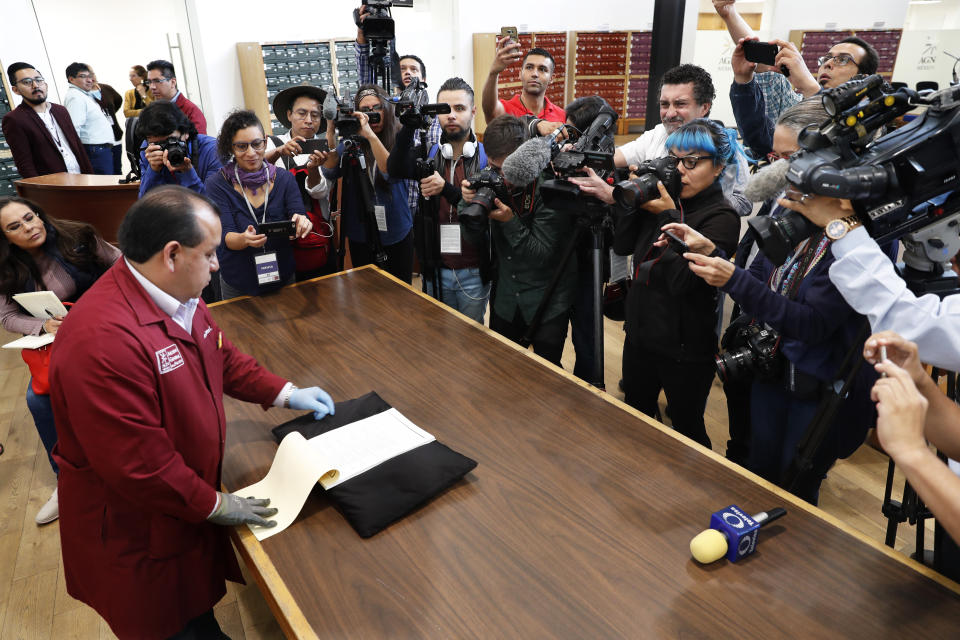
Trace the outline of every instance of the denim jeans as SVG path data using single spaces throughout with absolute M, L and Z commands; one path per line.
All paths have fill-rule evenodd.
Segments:
M 490 291 L 490 283 L 483 284 L 478 268 L 450 269 L 441 267 L 440 274 L 441 301 L 445 304 L 482 324 L 484 320 L 485 311 Z M 427 278 L 426 283 L 426 294 L 433 296 L 433 283 Z
M 103 175 L 112 175 L 114 167 L 113 153 L 111 144 L 90 145 L 84 144 L 84 148 L 93 168 L 94 174 Z
M 51 401 L 49 394 L 40 395 L 33 392 L 32 377 L 27 387 L 26 398 L 27 405 L 33 417 L 37 431 L 47 453 L 50 464 L 55 474 L 59 472 L 58 467 L 52 456 L 52 450 L 57 441 L 57 435 Z

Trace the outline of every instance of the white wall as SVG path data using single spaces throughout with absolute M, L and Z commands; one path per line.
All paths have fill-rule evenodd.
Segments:
M 857 0 L 853 1 L 821 0 L 767 0 L 767 9 L 771 15 L 770 36 L 787 40 L 790 30 L 822 30 L 832 28 L 840 29 L 903 28 L 909 6 L 908 0 Z M 878 22 L 884 24 L 875 26 Z
M 188 64 L 184 69 L 174 57 L 179 82 L 188 86 L 187 95 L 196 99 L 196 74 L 190 66 L 189 38 L 185 11 L 182 0 L 151 0 L 145 3 L 135 3 L 128 0 L 99 0 L 95 3 L 83 3 L 72 0 L 2 0 L 4 34 L 0 41 L 0 59 L 5 67 L 14 61 L 24 61 L 35 65 L 49 83 L 49 100 L 60 103 L 68 85 L 64 71 L 71 62 L 83 62 L 94 68 L 100 81 L 113 86 L 122 96 L 130 86 L 128 76 L 130 67 L 137 64 L 144 65 L 156 58 L 170 59 L 166 33 L 181 33 L 187 50 Z M 122 110 L 116 115 L 120 126 L 125 127 Z
M 206 116 L 212 130 L 217 130 L 229 111 L 244 104 L 236 50 L 237 42 L 259 42 L 340 38 L 355 39 L 357 29 L 352 18 L 352 10 L 360 4 L 355 0 L 324 0 L 322 14 L 307 4 L 307 13 L 302 17 L 297 17 L 288 5 L 277 5 L 278 13 L 285 17 L 271 20 L 263 18 L 265 8 L 262 0 L 232 0 L 227 11 L 225 2 L 206 0 L 187 0 L 193 29 Z M 442 0 L 417 0 L 413 9 L 393 8 L 400 53 L 414 52 L 423 59 L 427 69 L 429 85 L 436 87 L 453 73 L 453 3 Z

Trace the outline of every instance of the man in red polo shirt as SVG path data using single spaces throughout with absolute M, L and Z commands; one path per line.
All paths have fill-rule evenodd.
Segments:
M 533 115 L 540 119 L 555 122 L 564 123 L 566 119 L 565 111 L 551 102 L 546 96 L 549 85 L 553 78 L 555 62 L 551 54 L 543 48 L 533 48 L 523 55 L 519 43 L 510 38 L 498 38 L 496 54 L 482 92 L 482 106 L 485 118 L 488 123 L 500 115 L 508 114 L 516 116 Z M 521 78 L 521 92 L 515 95 L 509 100 L 498 99 L 498 75 L 510 65 L 522 59 Z

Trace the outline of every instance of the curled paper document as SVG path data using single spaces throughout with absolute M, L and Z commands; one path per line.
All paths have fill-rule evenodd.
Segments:
M 282 531 L 293 523 L 306 501 L 314 485 L 318 482 L 326 489 L 330 489 L 394 457 L 435 440 L 434 436 L 416 426 L 394 408 L 375 415 L 327 432 L 308 440 L 295 431 L 283 438 L 270 469 L 262 481 L 233 492 L 242 497 L 270 498 L 270 506 L 278 509 L 278 513 L 269 519 L 276 521 L 276 525 L 268 528 L 254 525 L 248 525 L 258 540 L 263 540 Z

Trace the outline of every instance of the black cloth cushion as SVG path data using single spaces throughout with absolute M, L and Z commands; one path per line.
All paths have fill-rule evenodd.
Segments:
M 436 440 L 390 459 L 326 492 L 359 535 L 364 538 L 370 537 L 411 512 L 451 486 L 477 466 L 477 462 L 456 452 Z M 336 413 L 317 422 L 311 412 L 273 428 L 273 433 L 279 443 L 290 431 L 297 431 L 308 439 L 329 431 L 390 409 L 390 405 L 373 391 L 361 397 L 336 404 Z

